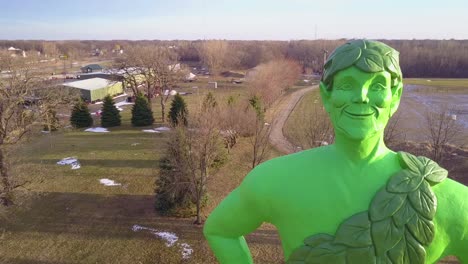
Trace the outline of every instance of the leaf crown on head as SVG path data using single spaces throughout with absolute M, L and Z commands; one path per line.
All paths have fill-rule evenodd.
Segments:
M 336 73 L 349 67 L 354 66 L 363 71 L 372 73 L 377 72 L 386 71 L 390 73 L 392 80 L 392 88 L 403 79 L 399 63 L 399 52 L 387 45 L 379 41 L 363 40 L 353 40 L 337 48 L 328 58 L 324 66 L 324 72 L 322 76 L 322 82 L 327 86 L 329 90 L 332 89 L 333 83 L 333 77 Z

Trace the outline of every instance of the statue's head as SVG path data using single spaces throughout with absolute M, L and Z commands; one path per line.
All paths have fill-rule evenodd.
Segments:
M 329 57 L 324 66 L 324 72 L 320 85 L 320 91 L 325 108 L 329 114 L 336 131 L 342 133 L 351 138 L 361 140 L 383 132 L 388 121 L 398 108 L 402 91 L 402 76 L 399 64 L 398 52 L 385 44 L 377 41 L 361 40 L 355 40 L 338 47 Z

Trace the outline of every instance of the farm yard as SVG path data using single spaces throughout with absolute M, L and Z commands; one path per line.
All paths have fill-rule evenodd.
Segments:
M 81 130 L 68 130 L 63 132 L 37 135 L 14 151 L 14 173 L 29 182 L 27 191 L 19 193 L 24 196 L 24 207 L 16 208 L 0 218 L 0 263 L 215 263 L 214 257 L 208 247 L 202 234 L 202 226 L 193 225 L 193 218 L 180 219 L 157 215 L 154 209 L 154 192 L 159 158 L 164 154 L 169 132 L 146 133 L 141 130 L 164 125 L 156 122 L 152 127 L 135 128 L 130 125 L 130 105 L 122 106 L 122 127 L 110 128 L 108 133 L 94 133 Z M 220 200 L 238 185 L 249 169 L 248 160 L 249 144 L 247 139 L 242 139 L 232 152 L 229 163 L 209 181 L 210 198 L 203 216 L 207 216 Z M 268 226 L 249 237 L 253 241 L 252 250 L 260 263 L 280 263 L 281 251 L 276 232 Z M 201 90 L 185 97 L 190 109 L 198 108 L 201 101 L 208 92 L 207 88 L 192 88 L 199 82 L 181 89 L 186 92 Z M 226 100 L 229 95 L 242 96 L 246 88 L 221 86 L 214 92 L 218 101 Z M 57 165 L 59 161 L 68 157 L 76 158 L 81 167 L 73 170 L 71 165 Z M 154 101 L 153 106 L 156 119 L 160 120 L 158 103 Z M 100 183 L 106 179 L 111 181 L 110 187 Z M 279 252 L 272 255 L 265 252 Z
M 108 83 L 94 88 L 102 90 L 97 97 L 88 96 L 84 101 L 75 99 L 83 104 L 93 120 L 93 125 L 73 128 L 71 109 L 80 104 L 70 100 L 48 112 L 58 117 L 57 132 L 38 121 L 19 143 L 1 147 L 9 164 L 10 174 L 19 185 L 14 190 L 15 205 L 0 207 L 0 263 L 17 264 L 138 263 L 218 263 L 203 234 L 203 222 L 219 203 L 242 182 L 246 174 L 263 161 L 287 154 L 333 143 L 333 130 L 321 102 L 318 87 L 325 50 L 314 49 L 314 60 L 305 60 L 302 49 L 307 50 L 303 41 L 292 41 L 288 44 L 273 42 L 252 42 L 212 40 L 198 42 L 173 41 L 161 46 L 145 43 L 124 48 L 112 41 L 97 48 L 93 45 L 93 57 L 80 59 L 80 63 L 73 63 L 79 56 L 69 61 L 48 61 L 40 67 L 33 66 L 33 73 L 49 75 L 52 71 L 56 82 L 71 82 L 69 74 L 74 71 L 73 79 L 78 78 L 80 65 L 100 63 L 108 70 L 97 75 L 118 75 L 119 90 L 113 91 Z M 461 126 L 444 150 L 443 166 L 449 170 L 450 177 L 468 186 L 468 148 L 468 79 L 438 78 L 407 78 L 399 110 L 391 121 L 395 128 L 385 140 L 391 149 L 427 156 L 432 154 L 426 129 L 428 118 L 446 110 L 442 116 Z M 171 152 L 184 119 L 180 116 L 172 117 L 170 113 L 177 98 L 182 98 L 188 108 L 188 118 L 198 118 L 208 107 L 214 109 L 209 119 L 215 121 L 226 157 L 208 178 L 202 202 L 201 223 L 196 223 L 194 213 L 180 212 L 163 212 L 158 206 L 157 194 L 164 172 L 164 162 Z M 246 238 L 255 263 L 285 263 L 279 234 L 272 224 L 266 223 Z M 140 96 L 150 104 L 154 119 L 153 125 L 135 126 L 132 110 Z M 102 122 L 106 95 L 112 95 L 117 113 L 121 115 L 121 125 L 105 127 Z M 47 112 L 38 98 L 28 99 L 16 104 L 27 114 L 30 109 Z M 0 88 L 7 87 L 4 80 L 16 76 L 8 71 L 0 71 Z M 331 50 L 343 41 L 320 41 L 317 45 Z M 205 127 L 192 126 L 183 131 L 204 131 Z M 458 263 L 454 257 L 449 257 L 439 263 Z M 222 54 L 213 56 L 205 45 Z M 165 103 L 164 117 L 161 109 L 161 102 Z M 83 80 L 78 82 L 93 83 L 97 80 Z M 55 74 L 63 67 L 65 74 Z M 0 201 L 5 198 L 0 187 Z M 408 68 L 408 60 L 401 63 Z M 176 66 L 182 69 L 171 72 Z M 218 55 L 224 58 L 216 62 Z
M 0 241 L 0 263 L 191 263 L 217 263 L 202 235 L 202 226 L 193 225 L 193 218 L 176 218 L 159 215 L 154 209 L 154 192 L 159 158 L 163 155 L 169 132 L 155 133 L 144 133 L 142 129 L 130 126 L 130 104 L 122 110 L 123 126 L 109 129 L 110 133 L 92 133 L 79 130 L 69 130 L 59 133 L 41 134 L 14 150 L 14 173 L 29 181 L 28 190 L 21 193 L 24 197 L 24 207 L 14 209 L 1 218 Z M 232 150 L 228 163 L 210 179 L 208 187 L 209 195 L 208 203 L 203 213 L 205 217 L 230 191 L 238 185 L 249 170 L 249 139 L 242 139 Z M 256 263 L 282 263 L 282 251 L 276 231 L 271 225 L 264 225 L 261 229 L 246 237 Z M 295 134 L 295 117 L 309 114 L 311 102 L 318 100 L 316 90 L 305 95 L 291 114 L 285 129 L 287 137 Z M 219 101 L 225 100 L 228 95 L 245 95 L 245 88 L 241 87 L 219 88 L 213 92 Z M 191 110 L 198 107 L 200 98 L 209 91 L 205 88 L 199 88 L 199 95 L 192 94 L 185 97 Z M 73 170 L 70 165 L 57 165 L 65 157 L 73 157 L 77 159 L 81 167 Z M 403 103 L 400 111 L 404 112 L 408 106 Z M 273 151 L 271 157 L 283 154 Z M 111 181 L 108 185 L 102 183 L 103 179 Z M 192 87 L 188 86 L 181 91 L 189 91 Z M 164 125 L 157 123 L 153 127 Z

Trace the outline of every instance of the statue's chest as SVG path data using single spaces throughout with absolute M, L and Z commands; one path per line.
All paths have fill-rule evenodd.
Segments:
M 335 174 L 331 174 L 308 178 L 307 175 L 290 179 L 290 181 L 279 186 L 277 192 L 281 199 L 275 199 L 272 205 L 274 217 L 282 218 L 295 217 L 304 218 L 325 216 L 330 214 L 336 217 L 343 214 L 347 217 L 346 213 L 367 210 L 372 199 L 377 191 L 384 187 L 389 175 L 383 174 L 375 177 L 371 177 L 367 175 L 350 175 L 345 172 Z
M 311 234 L 322 233 L 334 234 L 340 223 L 354 214 L 368 210 L 370 204 L 376 192 L 385 185 L 387 177 L 382 177 L 385 179 L 362 179 L 350 180 L 350 176 L 343 173 L 341 177 L 334 175 L 322 176 L 320 181 L 316 180 L 311 181 L 301 178 L 283 185 L 282 191 L 277 192 L 283 199 L 276 199 L 272 207 L 273 208 L 271 218 L 272 222 L 277 228 L 282 238 L 283 245 L 287 251 L 288 244 L 292 246 L 302 242 L 305 237 Z

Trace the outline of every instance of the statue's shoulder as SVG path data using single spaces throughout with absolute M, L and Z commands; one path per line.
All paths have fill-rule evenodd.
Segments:
M 304 166 L 309 166 L 313 165 L 322 164 L 327 161 L 333 159 L 333 151 L 331 146 L 321 146 L 323 147 L 318 147 L 274 158 L 269 160 L 262 163 L 254 169 L 262 172 L 266 170 L 270 170 L 274 169 L 275 171 L 280 173 L 285 171 L 290 173 L 292 169 L 293 170 L 297 168 L 304 169 Z
M 450 179 L 447 179 L 442 182 L 432 187 L 433 190 L 437 197 L 439 206 L 439 212 L 441 217 L 455 218 L 459 217 L 459 214 L 463 214 L 468 221 L 468 214 L 465 212 L 468 212 L 468 187 L 454 180 Z
M 271 190 L 276 190 L 276 187 L 284 186 L 284 184 L 290 184 L 294 177 L 299 177 L 300 174 L 307 173 L 317 170 L 317 166 L 323 165 L 327 155 L 325 154 L 329 152 L 328 145 L 324 147 L 316 148 L 278 157 L 265 161 L 257 166 L 248 173 L 244 179 L 242 184 L 250 189 L 259 190 L 265 189 L 265 191 Z

